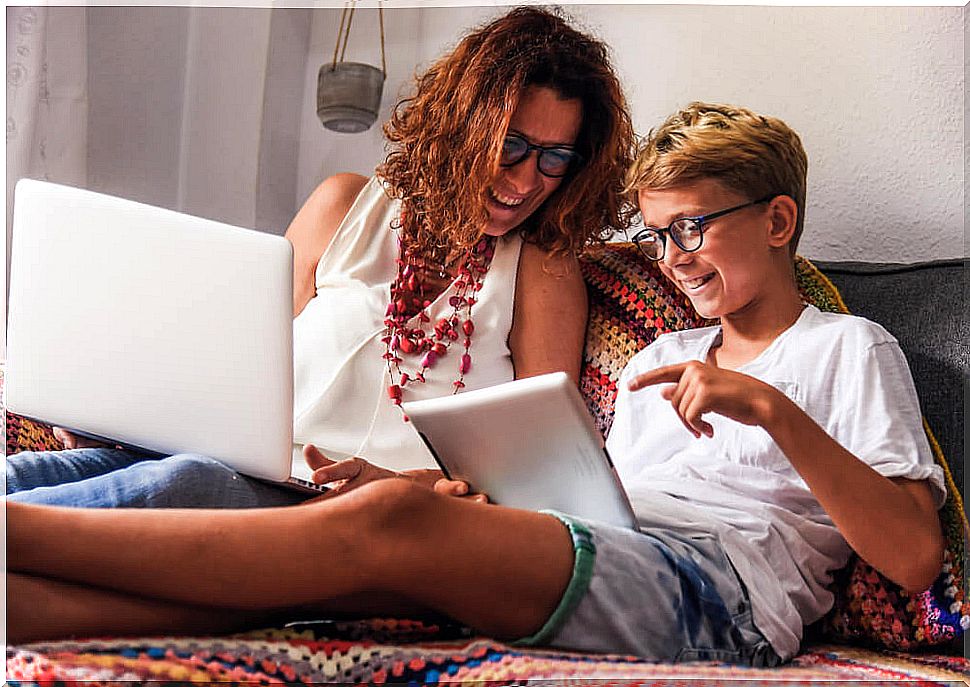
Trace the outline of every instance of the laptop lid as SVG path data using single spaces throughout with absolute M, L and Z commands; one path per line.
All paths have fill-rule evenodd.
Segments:
M 549 509 L 625 527 L 636 527 L 636 521 L 628 498 L 605 450 L 603 439 L 595 427 L 576 386 L 565 373 L 559 372 L 519 380 L 449 396 L 403 403 L 402 408 L 426 443 L 447 476 L 468 482 L 475 491 L 487 494 L 494 503 L 531 510 Z
M 216 458 L 244 473 L 272 480 L 287 480 L 291 469 L 293 381 L 292 352 L 292 248 L 285 238 L 84 190 L 31 180 L 20 180 L 15 191 L 5 396 L 7 408 L 20 414 L 161 453 L 196 453 Z

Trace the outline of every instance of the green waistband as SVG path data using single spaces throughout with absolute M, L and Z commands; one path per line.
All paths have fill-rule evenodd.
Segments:
M 557 608 L 553 612 L 542 627 L 533 635 L 513 641 L 513 645 L 545 645 L 556 633 L 579 603 L 588 588 L 594 565 L 596 550 L 591 531 L 582 523 L 565 514 L 550 510 L 543 510 L 542 512 L 553 516 L 560 520 L 569 530 L 574 545 L 574 564 L 571 578 Z

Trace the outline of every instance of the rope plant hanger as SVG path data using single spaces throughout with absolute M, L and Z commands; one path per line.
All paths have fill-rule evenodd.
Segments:
M 343 7 L 332 63 L 321 66 L 318 76 L 317 107 L 318 117 L 325 128 L 342 133 L 357 133 L 367 130 L 376 121 L 379 112 L 384 82 L 386 78 L 386 67 L 383 12 L 382 3 L 377 4 L 380 30 L 381 68 L 361 63 L 344 61 L 344 59 L 357 0 L 353 0 Z

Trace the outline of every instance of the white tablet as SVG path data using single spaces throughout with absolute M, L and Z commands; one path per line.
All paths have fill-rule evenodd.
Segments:
M 586 519 L 634 528 L 636 521 L 628 498 L 605 450 L 603 439 L 595 427 L 576 386 L 565 373 L 559 372 L 524 379 L 450 396 L 404 403 L 402 408 L 424 440 L 445 474 L 453 479 L 466 481 L 474 491 L 487 494 L 492 503 L 532 510 L 551 509 Z

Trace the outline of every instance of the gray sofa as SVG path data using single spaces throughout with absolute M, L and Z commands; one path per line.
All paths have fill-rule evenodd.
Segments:
M 966 258 L 905 265 L 818 261 L 814 263 L 837 287 L 850 311 L 879 323 L 897 338 L 912 370 L 923 412 L 942 449 L 961 493 L 965 497 L 964 467 L 967 439 L 965 435 L 965 404 L 970 383 L 970 319 L 968 315 L 968 283 Z

